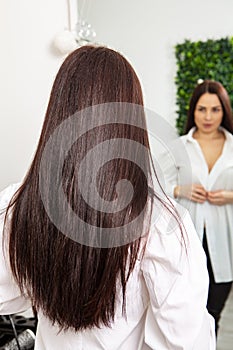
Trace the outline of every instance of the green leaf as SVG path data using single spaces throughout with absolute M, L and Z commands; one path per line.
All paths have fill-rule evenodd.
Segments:
M 183 43 L 180 43 L 175 46 L 175 53 L 177 69 L 176 75 L 174 79 L 177 88 L 176 97 L 177 114 L 176 125 L 178 133 L 182 135 L 184 131 L 184 126 L 186 122 L 188 108 L 189 106 L 189 101 L 194 88 L 197 84 L 198 79 L 213 79 L 221 82 L 228 92 L 230 97 L 231 103 L 233 103 L 233 36 L 222 38 L 217 40 L 209 39 L 205 41 L 200 41 L 192 42 L 186 39 Z

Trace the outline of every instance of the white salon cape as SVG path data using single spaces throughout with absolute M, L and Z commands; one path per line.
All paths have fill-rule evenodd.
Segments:
M 143 260 L 138 260 L 127 286 L 127 320 L 121 314 L 121 301 L 117 304 L 115 321 L 110 328 L 104 326 L 76 333 L 72 331 L 60 332 L 57 326 L 52 324 L 39 309 L 38 316 L 38 325 L 35 349 L 40 350 L 164 350 L 215 350 L 215 342 L 214 323 L 212 317 L 207 312 L 206 305 L 208 290 L 208 275 L 206 267 L 206 258 L 193 225 L 187 212 L 181 212 L 186 231 L 182 240 L 179 227 L 175 221 L 170 221 L 167 212 L 158 205 L 155 209 L 156 220 L 152 225 Z M 20 294 L 19 290 L 12 277 L 9 265 L 8 254 L 4 257 L 1 243 L 0 245 L 0 314 L 10 314 L 22 311 L 30 307 L 30 301 L 23 298 Z M 13 185 L 0 193 L 0 210 L 5 208 L 17 187 Z M 0 239 L 2 236 L 4 215 L 0 216 Z M 167 230 L 169 220 L 170 231 Z
M 210 172 L 199 144 L 192 136 L 195 130 L 195 126 L 186 134 L 171 144 L 158 160 L 163 173 L 167 192 L 170 196 L 174 196 L 174 190 L 175 186 L 185 184 L 187 185 L 193 183 L 200 184 L 208 191 L 224 190 L 233 191 L 233 135 L 223 128 L 221 128 L 225 135 L 225 141 L 221 156 L 217 160 Z M 179 199 L 178 202 L 188 209 L 201 242 L 203 238 L 204 227 L 205 225 L 206 235 L 211 262 L 215 280 L 216 283 L 229 282 L 233 280 L 233 204 L 220 205 L 213 205 L 206 201 L 203 203 L 198 203 L 184 199 Z

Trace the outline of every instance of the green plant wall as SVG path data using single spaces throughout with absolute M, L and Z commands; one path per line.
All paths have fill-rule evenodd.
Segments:
M 192 42 L 190 40 L 186 40 L 182 43 L 175 46 L 175 52 L 177 67 L 177 71 L 175 79 L 175 83 L 177 87 L 176 102 L 178 108 L 177 111 L 178 116 L 176 120 L 176 126 L 179 134 L 182 135 L 184 132 L 184 128 L 186 121 L 189 101 L 193 90 L 200 80 L 210 79 L 218 81 L 223 84 L 230 96 L 231 102 L 233 107 L 233 37 L 229 37 L 216 40 L 212 40 Z

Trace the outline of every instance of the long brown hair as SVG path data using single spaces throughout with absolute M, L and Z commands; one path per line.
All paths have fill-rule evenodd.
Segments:
M 231 133 L 233 133 L 233 121 L 232 110 L 229 96 L 226 90 L 221 83 L 216 81 L 210 80 L 206 80 L 200 84 L 196 86 L 191 97 L 189 105 L 188 116 L 186 125 L 185 129 L 185 133 L 188 133 L 191 128 L 195 126 L 194 115 L 195 108 L 198 101 L 203 94 L 208 93 L 217 95 L 219 99 L 223 109 L 223 117 L 221 125 L 223 127 Z
M 58 324 L 61 329 L 71 328 L 78 330 L 104 325 L 109 325 L 114 319 L 119 280 L 123 296 L 122 307 L 125 312 L 125 295 L 127 281 L 141 250 L 141 235 L 145 221 L 145 216 L 150 213 L 153 200 L 149 186 L 151 179 L 150 157 L 148 135 L 145 126 L 145 114 L 135 115 L 142 120 L 143 127 L 121 123 L 104 124 L 105 115 L 93 113 L 92 118 L 100 118 L 99 125 L 83 134 L 72 145 L 66 155 L 62 169 L 62 189 L 72 210 L 81 220 L 74 225 L 64 208 L 63 203 L 57 203 L 56 196 L 51 190 L 57 180 L 57 173 L 49 170 L 53 165 L 60 162 L 64 144 L 57 142 L 49 150 L 52 155 L 56 153 L 58 158 L 51 165 L 45 157 L 45 174 L 40 178 L 44 152 L 54 132 L 73 115 L 78 112 L 77 124 L 81 126 L 88 124 L 86 116 L 82 111 L 99 104 L 114 103 L 127 103 L 143 106 L 141 86 L 133 68 L 123 56 L 115 51 L 104 47 L 85 46 L 76 50 L 67 57 L 58 72 L 52 90 L 38 146 L 31 166 L 21 186 L 13 198 L 8 209 L 12 210 L 9 229 L 10 238 L 9 247 L 11 268 L 21 291 L 30 297 L 34 306 L 39 309 L 53 322 Z M 140 144 L 148 150 L 142 160 L 142 168 L 129 160 L 118 157 L 107 162 L 99 171 L 96 182 L 100 195 L 107 201 L 111 202 L 117 198 L 116 185 L 121 179 L 130 181 L 134 189 L 130 203 L 124 208 L 114 213 L 107 213 L 92 207 L 85 201 L 81 193 L 82 186 L 91 184 L 89 178 L 90 173 L 97 165 L 94 157 L 92 169 L 86 167 L 80 184 L 75 171 L 91 148 L 106 141 L 119 138 L 134 141 L 129 147 L 132 153 L 138 153 Z M 135 226 L 130 240 L 121 245 L 101 245 L 101 236 L 99 245 L 80 243 L 79 236 L 85 238 L 89 231 L 80 223 L 87 222 L 95 235 L 99 237 L 100 228 L 109 229 L 109 239 L 111 244 L 111 227 L 123 227 L 142 214 L 140 224 Z M 46 200 L 64 227 L 74 226 L 75 238 L 71 237 L 54 222 L 45 207 Z M 70 127 L 66 142 L 73 138 L 74 129 Z M 45 198 L 41 197 L 40 180 L 45 188 Z M 124 236 L 130 234 L 127 228 L 122 231 Z

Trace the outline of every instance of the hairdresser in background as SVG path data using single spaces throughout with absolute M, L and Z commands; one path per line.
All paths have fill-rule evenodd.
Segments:
M 185 166 L 181 159 L 174 165 L 170 158 L 164 155 L 161 165 L 166 179 L 167 189 L 173 197 L 189 209 L 194 224 L 207 256 L 207 261 L 210 280 L 207 308 L 210 314 L 215 318 L 216 334 L 218 330 L 220 316 L 231 289 L 233 277 L 233 182 L 233 121 L 230 100 L 227 92 L 220 82 L 206 80 L 194 89 L 190 102 L 185 135 L 180 138 L 188 154 L 192 170 L 192 179 L 187 179 L 185 184 L 180 182 Z
M 179 213 L 167 197 L 161 198 L 153 191 L 151 160 L 141 87 L 134 70 L 125 58 L 115 51 L 104 47 L 83 46 L 69 55 L 61 66 L 54 83 L 39 142 L 32 164 L 22 184 L 10 186 L 0 194 L 0 209 L 8 208 L 1 216 L 0 234 L 4 241 L 0 245 L 0 313 L 16 313 L 34 304 L 38 314 L 38 325 L 35 349 L 40 350 L 144 350 L 148 349 L 165 350 L 215 350 L 214 322 L 206 309 L 208 289 L 208 276 L 203 249 L 187 212 Z M 172 230 L 168 231 L 168 223 L 172 224 Z

